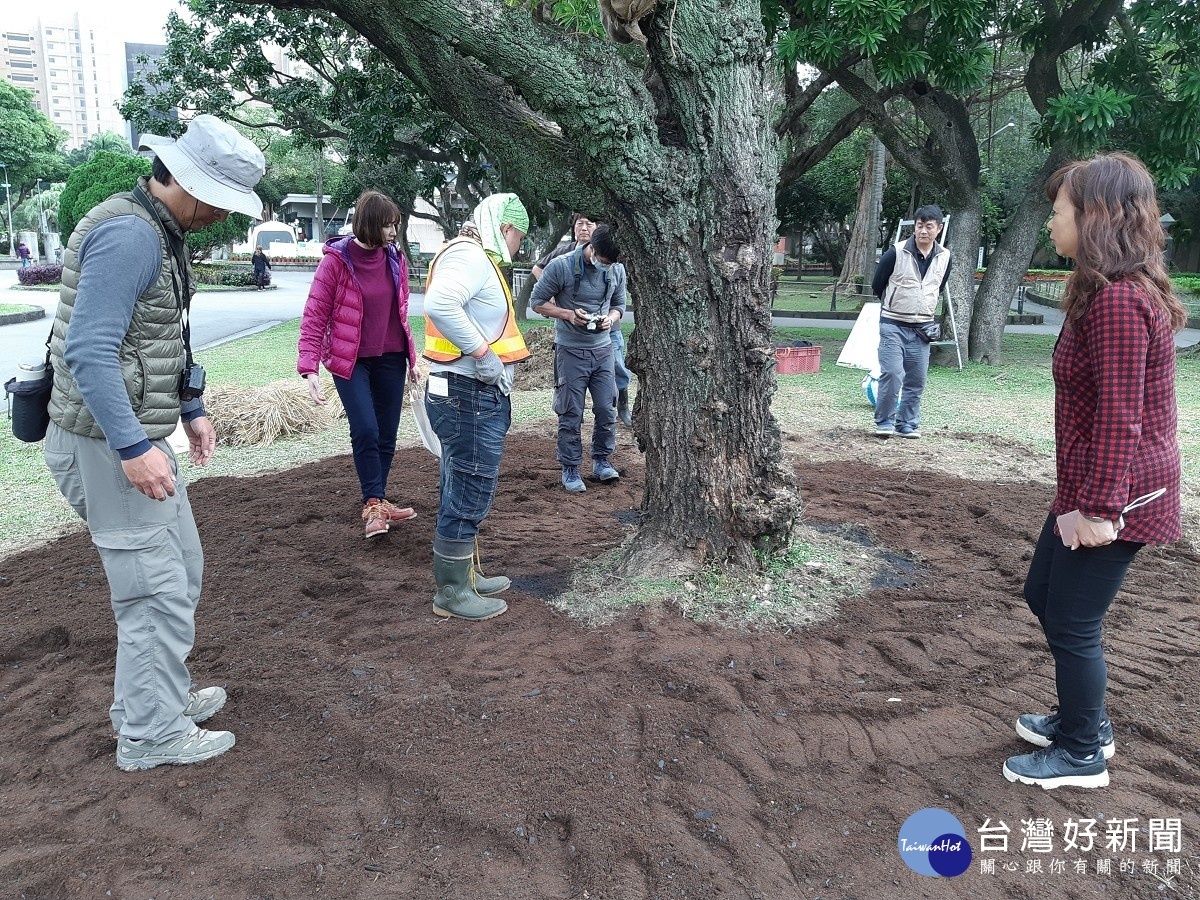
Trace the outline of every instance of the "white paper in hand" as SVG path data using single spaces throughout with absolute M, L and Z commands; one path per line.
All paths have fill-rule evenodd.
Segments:
M 412 413 L 423 446 L 432 454 L 440 460 L 441 456 L 441 446 L 440 441 L 433 429 L 427 415 L 421 389 L 416 383 L 409 383 L 408 390 L 409 407 Z

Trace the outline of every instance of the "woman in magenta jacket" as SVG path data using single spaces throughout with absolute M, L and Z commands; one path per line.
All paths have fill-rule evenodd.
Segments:
M 1153 182 L 1146 168 L 1132 156 L 1116 153 L 1066 165 L 1047 180 L 1046 192 L 1054 207 L 1048 231 L 1058 253 L 1076 261 L 1064 294 L 1065 323 L 1053 353 L 1057 491 L 1034 552 L 1024 590 L 1026 602 L 1039 621 L 1054 660 L 1057 712 L 1021 715 L 1015 724 L 1018 737 L 1045 749 L 1009 758 L 1002 769 L 1007 780 L 1042 786 L 1104 787 L 1109 781 L 1106 760 L 1116 752 L 1113 730 L 1106 708 L 1107 671 L 1101 640 L 1103 620 L 1137 551 L 1146 544 L 1168 544 L 1181 538 L 1181 460 L 1177 437 L 1176 377 L 1174 332 L 1186 325 L 1186 312 L 1173 294 L 1163 260 L 1164 235 Z
M 297 371 L 307 379 L 310 395 L 317 405 L 327 402 L 319 387 L 318 370 L 322 363 L 331 374 L 349 422 L 354 463 L 361 485 L 365 536 L 371 538 L 388 532 L 390 523 L 415 517 L 414 510 L 393 505 L 386 497 L 387 479 L 394 454 L 407 376 L 417 381 L 416 350 L 407 318 L 409 292 L 406 259 L 394 246 L 400 213 L 393 200 L 375 191 L 366 191 L 356 202 L 353 235 L 329 240 L 314 277 L 301 322 Z

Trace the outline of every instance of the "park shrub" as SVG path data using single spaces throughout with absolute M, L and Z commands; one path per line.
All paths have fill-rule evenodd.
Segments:
M 1177 288 L 1183 291 L 1196 294 L 1200 294 L 1200 275 L 1176 275 L 1171 278 L 1172 282 Z
M 256 287 L 256 282 L 253 269 L 240 266 L 232 266 L 197 264 L 192 267 L 197 284 L 231 287 Z M 269 285 L 271 281 L 271 273 L 268 268 L 265 283 Z
M 62 272 L 62 266 L 57 264 L 47 264 L 45 265 L 35 265 L 18 269 L 18 280 L 21 285 L 27 286 L 56 284 L 61 282 Z

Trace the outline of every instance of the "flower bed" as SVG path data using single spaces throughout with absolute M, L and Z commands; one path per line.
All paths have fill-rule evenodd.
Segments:
M 57 264 L 48 264 L 46 265 L 36 265 L 18 269 L 18 280 L 21 285 L 28 286 L 48 285 L 60 283 L 62 275 L 62 266 Z

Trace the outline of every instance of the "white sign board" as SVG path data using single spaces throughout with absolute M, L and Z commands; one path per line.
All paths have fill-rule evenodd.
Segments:
M 836 365 L 879 373 L 878 359 L 879 327 L 881 304 L 877 302 L 864 303 L 864 305 L 837 360 Z

